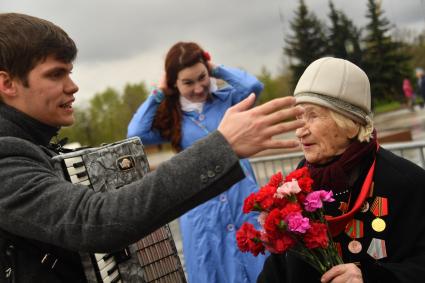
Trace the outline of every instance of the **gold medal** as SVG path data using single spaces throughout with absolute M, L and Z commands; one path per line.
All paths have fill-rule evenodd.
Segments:
M 386 224 L 384 220 L 378 217 L 373 220 L 371 225 L 372 225 L 373 230 L 377 232 L 381 232 L 385 230 L 386 226 Z
M 374 231 L 379 232 L 385 231 L 386 225 L 385 221 L 381 218 L 380 217 L 388 215 L 388 199 L 384 197 L 376 197 L 372 204 L 370 208 L 370 211 L 377 217 L 372 221 L 371 225 Z
M 356 254 L 360 253 L 362 249 L 362 246 L 360 242 L 356 240 L 352 240 L 348 245 L 348 249 L 351 253 Z
M 369 204 L 366 200 L 362 205 L 360 209 L 360 211 L 364 213 L 368 211 L 369 209 Z

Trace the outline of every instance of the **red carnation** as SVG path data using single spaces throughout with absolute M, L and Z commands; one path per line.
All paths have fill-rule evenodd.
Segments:
M 266 185 L 265 187 L 264 185 L 256 195 L 256 202 L 260 205 L 263 210 L 268 210 L 272 207 L 273 203 L 274 202 L 273 197 L 276 192 L 276 188 L 272 186 Z
M 244 201 L 243 209 L 243 213 L 245 213 L 245 214 L 250 212 L 254 209 L 256 201 L 255 202 L 256 196 L 256 194 L 255 193 L 251 193 Z
M 264 254 L 265 247 L 263 245 L 261 241 L 261 233 L 255 229 L 253 225 L 249 223 L 245 222 L 237 232 L 236 235 L 237 244 L 239 248 L 242 252 L 250 252 L 255 256 L 256 256 L 260 253 Z
M 298 203 L 304 203 L 306 196 L 306 194 L 302 192 L 301 192 L 296 195 L 296 196 Z
M 273 198 L 273 208 L 281 208 L 285 207 L 288 203 L 289 202 L 287 198 Z
M 286 227 L 286 225 L 281 214 L 279 209 L 273 209 L 268 215 L 265 221 L 264 225 L 264 229 L 272 238 L 276 238 L 280 233 L 285 231 Z
M 295 240 L 287 234 L 286 233 L 282 233 L 278 238 L 269 238 L 267 234 L 263 234 L 262 236 L 262 240 L 266 243 L 267 249 L 274 253 L 282 253 L 284 252 L 295 245 Z
M 298 180 L 298 184 L 302 191 L 303 192 L 308 193 L 312 191 L 312 187 L 313 181 L 310 177 L 303 177 L 299 179 Z
M 280 211 L 282 218 L 285 218 L 288 214 L 292 213 L 301 212 L 302 210 L 299 204 L 297 203 L 290 202 Z
M 269 186 L 278 187 L 282 184 L 283 180 L 283 176 L 281 172 L 275 173 L 277 174 L 272 175 L 267 185 Z
M 327 248 L 328 246 L 329 241 L 327 233 L 327 228 L 326 224 L 322 223 L 314 222 L 309 224 L 311 224 L 311 226 L 309 230 L 308 229 L 304 237 L 304 242 L 307 248 L 311 249 L 318 248 Z
M 308 177 L 309 175 L 309 173 L 307 167 L 303 167 L 301 168 L 296 170 L 288 174 L 285 179 L 285 182 L 292 181 L 294 179 L 298 180 L 302 178 L 303 177 Z

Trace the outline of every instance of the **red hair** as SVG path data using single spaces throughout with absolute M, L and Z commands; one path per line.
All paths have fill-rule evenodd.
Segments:
M 182 113 L 179 98 L 180 94 L 176 86 L 177 77 L 179 72 L 184 69 L 192 66 L 200 62 L 204 64 L 210 72 L 207 61 L 210 59 L 205 56 L 206 52 L 197 44 L 193 42 L 178 42 L 170 48 L 166 56 L 165 63 L 165 67 L 167 88 L 163 91 L 165 95 L 165 99 L 160 104 L 155 115 L 153 123 L 153 128 L 159 130 L 162 137 L 170 141 L 173 149 L 178 152 L 182 150 L 181 145 L 181 127 Z

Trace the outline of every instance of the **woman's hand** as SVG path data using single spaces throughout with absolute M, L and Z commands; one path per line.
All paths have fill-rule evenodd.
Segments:
M 334 283 L 363 283 L 363 279 L 361 270 L 354 264 L 352 263 L 348 263 L 350 264 L 341 264 L 333 267 L 325 273 L 323 275 L 321 278 L 321 282 L 325 283 L 329 282 Z
M 158 84 L 158 88 L 162 91 L 164 92 L 167 88 L 167 85 L 166 74 L 164 71 L 163 74 L 162 74 Z
M 211 62 L 212 61 L 207 61 L 207 63 L 210 74 L 214 73 L 212 72 L 213 70 L 217 65 Z

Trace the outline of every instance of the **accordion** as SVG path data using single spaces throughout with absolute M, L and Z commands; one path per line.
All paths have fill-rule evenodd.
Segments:
M 167 224 L 133 244 L 118 252 L 99 254 L 80 253 L 87 280 L 90 283 L 108 282 L 113 283 L 141 282 L 176 283 L 186 283 L 185 276 L 169 225 Z M 56 168 L 62 172 L 66 179 L 75 184 L 82 184 L 97 192 L 105 192 L 118 189 L 123 186 L 143 177 L 149 170 L 149 166 L 143 146 L 139 138 L 135 137 L 99 147 L 82 149 L 58 155 L 53 157 Z

